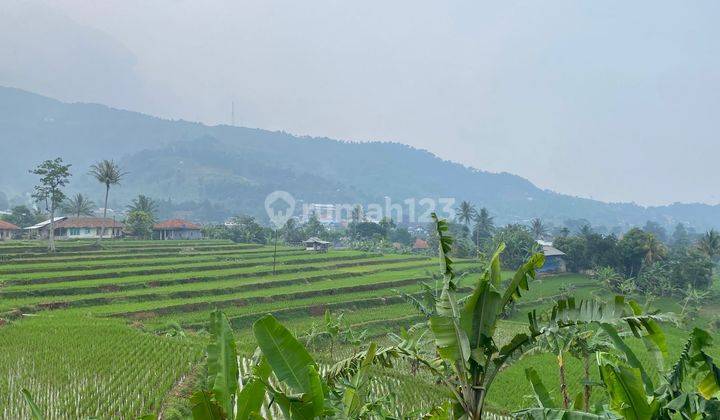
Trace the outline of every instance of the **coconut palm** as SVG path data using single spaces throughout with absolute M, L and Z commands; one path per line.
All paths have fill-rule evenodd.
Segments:
M 538 240 L 543 238 L 548 232 L 547 226 L 545 226 L 540 218 L 534 218 L 531 222 L 531 230 L 535 239 Z
M 105 219 L 107 215 L 107 207 L 110 187 L 114 185 L 118 185 L 126 173 L 121 170 L 118 164 L 117 164 L 112 160 L 102 160 L 96 164 L 92 165 L 89 173 L 97 179 L 100 183 L 104 184 L 106 188 L 103 212 L 103 218 Z M 103 224 L 98 242 L 100 242 L 104 236 L 105 226 Z
M 467 226 L 477 216 L 477 212 L 474 206 L 470 203 L 466 201 L 462 201 L 459 206 L 456 210 L 456 217 L 457 221 Z
M 352 222 L 359 223 L 359 222 L 364 219 L 362 206 L 358 204 L 353 207 L 351 217 Z
M 658 240 L 656 236 L 649 233 L 644 245 L 645 255 L 645 263 L 650 264 L 663 259 L 667 254 L 667 250 L 663 243 Z
M 480 211 L 476 213 L 476 217 L 474 219 L 475 224 L 474 227 L 474 233 L 476 245 L 480 247 L 480 236 L 491 236 L 494 229 L 494 218 L 490 216 L 489 211 L 483 207 Z
M 143 212 L 148 214 L 154 219 L 154 214 L 157 210 L 157 204 L 150 198 L 146 196 L 141 194 L 135 199 L 133 199 L 131 205 L 128 206 L 128 210 L 132 212 Z
M 94 214 L 95 204 L 85 196 L 79 193 L 72 197 L 69 198 L 62 204 L 61 209 L 67 214 L 73 215 L 78 218 L 82 216 L 91 216 Z
M 707 255 L 709 258 L 714 259 L 720 256 L 720 233 L 712 229 L 707 232 L 698 240 L 697 245 L 701 252 Z

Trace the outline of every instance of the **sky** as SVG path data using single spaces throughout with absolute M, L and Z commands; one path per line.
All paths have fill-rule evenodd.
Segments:
M 236 125 L 356 141 L 383 140 L 401 142 L 478 169 L 519 174 L 544 189 L 595 199 L 654 205 L 681 202 L 720 203 L 718 160 L 720 152 L 720 2 L 714 1 L 441 1 L 313 0 L 309 1 L 171 0 L 1 0 L 0 11 L 0 57 L 0 85 L 14 86 L 67 101 L 97 102 L 168 118 L 229 125 L 233 106 Z

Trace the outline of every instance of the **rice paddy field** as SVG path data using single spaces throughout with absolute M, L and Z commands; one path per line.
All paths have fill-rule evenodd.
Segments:
M 437 260 L 422 255 L 384 255 L 348 250 L 314 253 L 291 247 L 278 247 L 274 265 L 272 247 L 223 241 L 105 241 L 100 248 L 89 242 L 59 242 L 57 254 L 47 254 L 43 242 L 0 242 L 0 318 L 4 324 L 0 326 L 0 418 L 11 419 L 30 417 L 19 390 L 28 388 L 48 418 L 131 418 L 152 413 L 172 418 L 204 364 L 203 351 L 207 336 L 202 332 L 212 309 L 222 308 L 235 328 L 238 348 L 248 356 L 254 348 L 249 326 L 261 315 L 272 313 L 299 336 L 316 324 L 328 309 L 359 329 L 367 329 L 374 340 L 383 341 L 386 333 L 419 321 L 416 310 L 399 297 L 398 292 L 416 293 L 419 281 L 433 281 L 432 276 L 437 270 Z M 565 289 L 582 298 L 607 295 L 593 280 L 581 275 L 562 275 L 535 281 L 512 317 L 501 324 L 501 341 L 524 329 L 525 314 L 529 308 L 550 306 L 552 298 Z M 489 405 L 500 414 L 532 404 L 523 369 L 530 363 L 538 369 L 549 387 L 558 387 L 551 355 L 532 356 L 502 373 L 489 397 Z M 411 402 L 423 401 L 428 406 L 442 398 L 431 382 L 398 369 L 385 373 L 385 387 L 392 387 Z M 571 390 L 580 390 L 580 364 L 571 359 L 568 366 Z M 458 261 L 455 269 L 468 275 L 465 286 L 474 281 L 477 262 Z M 671 348 L 680 348 L 687 330 L 669 328 Z M 351 349 L 342 347 L 333 354 L 320 350 L 317 359 L 330 362 Z M 677 302 L 663 302 L 672 311 Z M 180 326 L 186 333 L 172 334 Z

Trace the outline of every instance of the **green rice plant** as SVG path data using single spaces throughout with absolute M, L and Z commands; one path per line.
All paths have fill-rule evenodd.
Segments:
M 0 418 L 30 418 L 30 411 L 20 390 L 27 388 L 46 418 L 83 418 L 91 416 L 136 417 L 146 413 L 159 412 L 168 393 L 200 359 L 201 347 L 191 341 L 154 336 L 129 328 L 122 322 L 84 317 L 75 317 L 59 315 L 49 316 L 42 315 L 23 320 L 0 328 L 0 365 L 4 373 L 0 378 Z

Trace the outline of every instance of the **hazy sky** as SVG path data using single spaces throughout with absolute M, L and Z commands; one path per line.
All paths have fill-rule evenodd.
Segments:
M 609 201 L 635 201 L 644 205 L 686 201 L 720 202 L 720 137 L 720 1 L 432 1 L 308 0 L 304 1 L 176 0 L 1 0 L 0 5 L 0 82 L 71 101 L 93 101 L 172 118 L 181 118 L 214 124 L 229 123 L 233 100 L 237 125 L 352 140 L 390 140 L 409 144 L 480 169 L 522 175 L 542 188 Z

